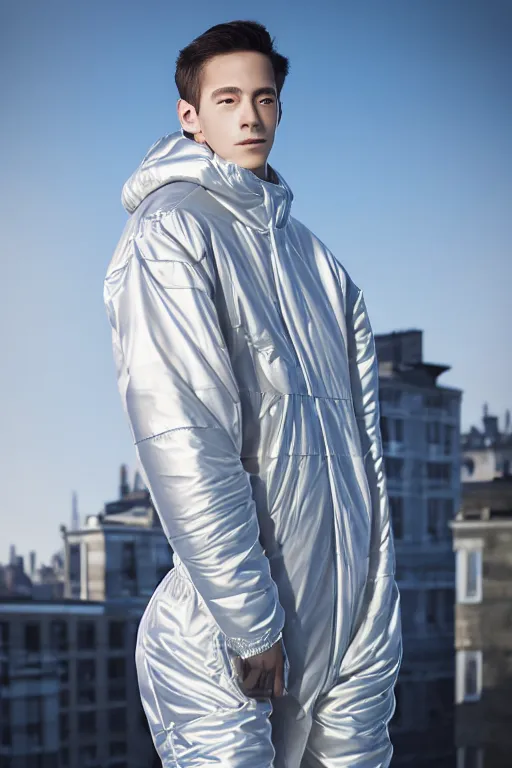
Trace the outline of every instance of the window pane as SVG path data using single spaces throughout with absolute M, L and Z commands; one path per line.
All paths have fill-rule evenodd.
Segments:
M 59 679 L 62 684 L 68 683 L 69 679 L 69 662 L 66 660 L 60 660 L 58 663 Z
M 61 689 L 59 695 L 59 699 L 60 707 L 61 709 L 66 708 L 69 706 L 69 690 L 67 689 Z
M 12 744 L 12 730 L 10 725 L 1 724 L 0 729 L 0 746 L 10 747 Z
M 59 725 L 60 739 L 62 743 L 68 740 L 69 734 L 69 715 L 66 713 L 61 713 L 59 717 Z
M 97 766 L 96 758 L 97 752 L 96 746 L 92 745 L 80 747 L 78 755 L 80 768 L 89 768 L 89 766 Z
M 126 708 L 118 708 L 109 710 L 108 715 L 108 723 L 110 731 L 115 732 L 124 731 L 126 728 Z
M 85 621 L 78 621 L 78 650 L 94 650 L 95 646 L 95 625 L 93 622 Z
M 126 753 L 126 743 L 123 741 L 117 741 L 115 742 L 111 742 L 109 748 L 110 756 L 115 757 L 124 756 Z
M 401 705 L 402 695 L 402 688 L 401 684 L 397 684 L 394 689 L 395 701 L 395 712 L 392 721 L 392 725 L 399 728 L 402 723 L 402 709 Z
M 464 688 L 465 697 L 475 697 L 478 693 L 477 661 L 475 656 L 466 655 L 466 659 Z
M 25 624 L 25 650 L 28 652 L 40 652 L 40 624 Z
M 79 687 L 86 687 L 95 681 L 96 672 L 95 659 L 77 660 L 77 682 Z
M 80 598 L 80 593 L 81 566 L 80 559 L 80 544 L 70 544 L 68 552 L 69 554 L 69 576 L 71 595 L 72 598 Z
M 401 603 L 402 625 L 404 634 L 409 634 L 415 631 L 417 622 L 418 600 L 418 591 L 409 589 L 404 589 L 401 593 Z
M 438 539 L 439 506 L 439 500 L 436 498 L 428 498 L 427 529 L 428 535 L 431 539 L 436 540 Z
M 455 593 L 453 589 L 445 589 L 440 592 L 442 592 L 443 600 L 443 617 L 445 628 L 451 631 L 454 631 L 454 623 L 455 619 L 454 615 Z
M 28 723 L 38 723 L 41 719 L 41 699 L 38 697 L 29 697 L 26 701 L 26 715 Z
M 122 594 L 127 595 L 137 595 L 137 566 L 135 544 L 134 542 L 122 542 L 121 559 L 121 568 Z
M 386 475 L 388 479 L 402 480 L 403 475 L 403 471 L 404 463 L 402 459 L 391 457 L 385 457 L 385 463 Z
M 453 442 L 454 428 L 452 425 L 444 425 L 444 443 L 443 447 L 444 449 L 444 455 L 448 456 L 451 455 Z
M 9 623 L 2 621 L 0 624 L 0 652 L 8 653 L 9 649 Z
M 393 534 L 396 539 L 403 539 L 403 497 L 389 497 L 392 522 Z
M 96 713 L 93 709 L 92 711 L 78 712 L 78 735 L 89 735 L 95 733 L 96 727 Z
M 125 660 L 123 656 L 118 658 L 110 658 L 108 661 L 108 679 L 124 679 L 125 675 Z
M 109 647 L 112 649 L 123 649 L 125 641 L 125 623 L 122 621 L 111 621 L 109 624 Z
M 439 422 L 428 422 L 426 426 L 427 428 L 427 442 L 430 444 L 440 444 L 440 426 L 441 426 Z
M 56 652 L 64 652 L 68 650 L 68 639 L 67 626 L 66 622 L 59 620 L 55 620 L 51 622 L 50 629 L 50 641 L 52 650 Z
M 437 625 L 438 621 L 438 608 L 439 590 L 427 590 L 426 595 L 426 620 L 428 625 L 432 627 Z
M 470 598 L 476 598 L 478 594 L 479 561 L 479 550 L 468 550 L 466 557 L 466 596 Z
M 77 661 L 77 695 L 79 704 L 91 704 L 95 703 L 96 699 L 95 681 L 96 675 L 96 667 L 94 659 L 83 659 Z

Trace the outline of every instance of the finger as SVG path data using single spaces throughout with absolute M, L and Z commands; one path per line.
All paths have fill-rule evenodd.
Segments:
M 260 700 L 264 700 L 272 697 L 273 691 L 273 676 L 274 674 L 272 670 L 267 671 L 261 670 L 256 684 L 253 686 L 245 688 L 245 692 L 247 696 Z
M 273 693 L 273 676 L 269 675 L 265 675 L 259 679 L 258 686 L 252 689 L 246 691 L 246 695 L 261 701 L 271 698 Z
M 282 696 L 284 692 L 283 669 L 283 660 L 282 655 L 277 661 L 276 666 L 274 671 L 273 692 L 274 696 L 278 697 Z
M 260 680 L 261 670 L 257 669 L 251 669 L 243 681 L 243 685 L 245 689 L 249 691 L 260 687 Z

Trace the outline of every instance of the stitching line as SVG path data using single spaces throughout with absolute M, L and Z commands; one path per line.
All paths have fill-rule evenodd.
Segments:
M 178 431 L 191 431 L 201 429 L 221 429 L 220 427 L 210 426 L 188 426 L 184 427 L 178 427 L 163 431 L 163 432 L 152 435 L 135 442 L 134 444 L 137 445 L 146 441 L 155 439 L 163 436 L 170 433 Z

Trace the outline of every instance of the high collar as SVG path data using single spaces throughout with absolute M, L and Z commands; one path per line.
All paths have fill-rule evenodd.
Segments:
M 152 145 L 140 165 L 124 185 L 122 195 L 122 203 L 129 213 L 133 213 L 142 201 L 153 191 L 167 184 L 179 181 L 193 182 L 206 189 L 238 219 L 251 228 L 262 230 L 285 227 L 289 217 L 293 193 L 280 174 L 269 166 L 270 172 L 277 183 L 262 180 L 252 172 L 234 163 L 223 160 L 206 146 L 188 138 L 180 131 L 164 136 Z

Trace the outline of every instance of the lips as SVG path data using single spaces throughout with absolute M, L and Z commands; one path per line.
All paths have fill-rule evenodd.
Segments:
M 250 139 L 242 142 L 239 142 L 239 145 L 245 145 L 260 144 L 265 143 L 266 139 Z

